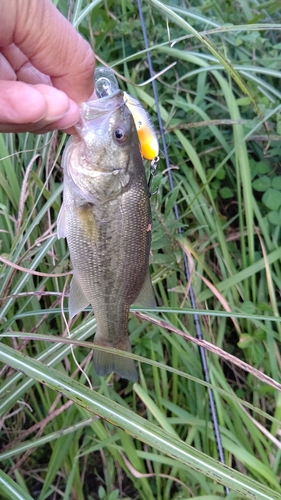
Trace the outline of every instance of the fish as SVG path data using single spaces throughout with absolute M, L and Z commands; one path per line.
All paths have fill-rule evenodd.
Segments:
M 63 203 L 59 215 L 57 225 L 57 238 L 66 238 L 73 268 L 73 275 L 70 287 L 69 304 L 69 315 L 71 319 L 91 303 L 98 324 L 93 344 L 131 352 L 127 325 L 130 306 L 134 304 L 145 307 L 155 307 L 155 302 L 149 269 L 149 258 L 151 241 L 152 219 L 147 182 L 138 135 L 132 114 L 126 104 L 122 90 L 116 90 L 111 95 L 81 104 L 81 118 L 76 127 L 77 133 L 70 138 L 63 153 L 62 164 L 64 171 Z M 134 361 L 130 358 L 94 349 L 93 360 L 96 373 L 101 376 L 114 372 L 129 380 L 138 381 L 138 376 Z

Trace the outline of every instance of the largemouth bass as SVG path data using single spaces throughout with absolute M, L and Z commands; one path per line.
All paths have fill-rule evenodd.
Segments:
M 136 127 L 132 115 L 125 103 L 123 92 L 117 89 L 112 95 L 83 104 L 81 110 L 81 119 L 77 127 L 78 134 L 70 138 L 63 155 L 62 164 L 64 171 L 63 205 L 58 219 L 58 238 L 66 236 L 73 268 L 73 276 L 70 289 L 69 312 L 71 318 L 91 303 L 97 322 L 97 330 L 94 341 L 98 345 L 131 351 L 127 327 L 129 308 L 134 303 L 148 307 L 154 306 L 154 301 L 149 269 L 149 256 L 151 237 L 151 214 L 147 184 Z M 94 350 L 94 364 L 96 372 L 101 376 L 115 371 L 122 377 L 137 381 L 137 372 L 133 360 L 111 353 Z

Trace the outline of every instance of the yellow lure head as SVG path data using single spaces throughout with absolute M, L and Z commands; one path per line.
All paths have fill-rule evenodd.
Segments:
M 124 93 L 124 97 L 125 103 L 129 109 L 132 114 L 136 127 L 139 139 L 140 145 L 141 153 L 144 158 L 148 160 L 152 160 L 156 157 L 158 157 L 159 151 L 159 147 L 155 129 L 151 120 L 147 112 L 138 101 L 125 92 Z

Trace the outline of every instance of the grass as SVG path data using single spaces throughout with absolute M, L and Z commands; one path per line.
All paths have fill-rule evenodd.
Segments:
M 197 1 L 192 5 L 182 2 L 143 1 L 143 11 L 150 42 L 153 65 L 156 73 L 176 63 L 156 79 L 175 188 L 170 190 L 163 155 L 153 183 L 158 193 L 151 198 L 153 216 L 152 275 L 158 308 L 150 311 L 133 310 L 129 322 L 129 332 L 139 369 L 139 383 L 132 384 L 111 375 L 104 379 L 96 376 L 91 363 L 92 341 L 96 326 L 92 312 L 82 313 L 71 327 L 71 345 L 61 311 L 67 311 L 67 298 L 62 298 L 71 266 L 65 241 L 56 239 L 56 222 L 61 202 L 62 181 L 61 156 L 66 137 L 58 134 L 37 137 L 30 134 L 0 135 L 0 304 L 1 364 L 0 401 L 1 443 L 0 498 L 95 500 L 143 499 L 171 500 L 194 498 L 199 500 L 238 499 L 281 499 L 280 474 L 281 470 L 280 423 L 281 416 L 280 375 L 281 204 L 280 135 L 281 20 L 277 2 L 243 1 L 225 3 Z M 149 79 L 138 13 L 135 4 L 126 0 L 85 2 L 74 2 L 72 21 L 92 44 L 99 58 L 115 69 L 126 81 L 120 80 L 120 86 L 144 103 L 157 127 L 154 102 L 150 84 L 139 86 Z M 183 265 L 183 251 L 187 255 L 202 329 L 207 342 L 210 385 L 204 383 L 197 345 L 191 340 L 195 333 Z M 226 466 L 219 464 L 208 406 L 208 386 L 214 390 Z M 173 208 L 176 201 L 184 234 L 179 236 Z M 68 16 L 68 1 L 58 0 L 58 7 Z M 224 486 L 231 488 L 226 496 Z

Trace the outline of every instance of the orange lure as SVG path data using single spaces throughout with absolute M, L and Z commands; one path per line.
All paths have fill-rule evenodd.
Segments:
M 158 157 L 159 151 L 159 147 L 155 129 L 153 124 L 148 114 L 139 101 L 135 99 L 124 91 L 124 99 L 127 106 L 132 114 L 136 127 L 139 139 L 141 149 L 141 153 L 144 158 L 148 160 L 152 160 Z

